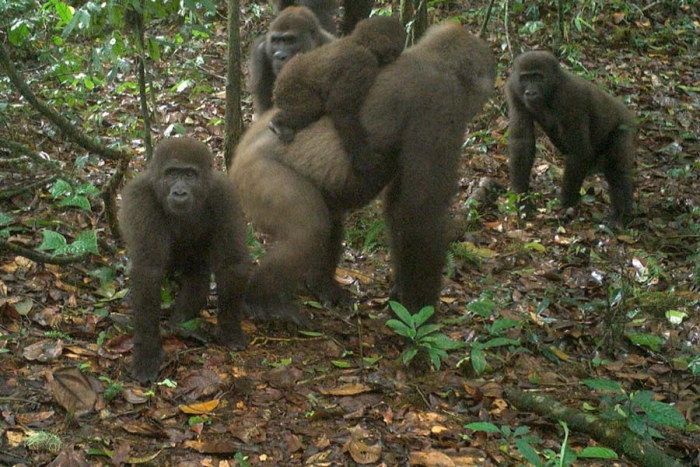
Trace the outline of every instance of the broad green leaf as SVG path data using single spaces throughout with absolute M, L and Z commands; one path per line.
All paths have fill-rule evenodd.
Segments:
M 77 194 L 88 196 L 95 196 L 100 194 L 100 190 L 93 185 L 93 184 L 88 182 L 77 186 L 75 190 Z
M 59 178 L 52 186 L 49 190 L 49 192 L 54 200 L 61 196 L 71 192 L 73 187 L 67 182 Z
M 331 363 L 335 366 L 339 368 L 350 368 L 352 365 L 350 363 L 343 361 L 336 360 L 332 360 Z
M 423 308 L 417 313 L 413 317 L 413 325 L 417 328 L 427 321 L 434 313 L 434 307 L 428 306 Z
M 414 358 L 418 351 L 418 347 L 413 347 L 406 349 L 401 355 L 403 363 L 407 366 L 413 358 Z
M 42 232 L 43 238 L 42 243 L 36 249 L 43 250 L 56 250 L 65 247 L 67 244 L 65 237 L 59 233 L 49 230 L 43 230 Z
M 667 310 L 665 313 L 666 318 L 671 324 L 675 324 L 677 325 L 681 324 L 683 320 L 687 317 L 687 313 L 676 310 Z
M 491 313 L 495 307 L 495 303 L 487 299 L 479 299 L 481 300 L 471 302 L 467 305 L 467 309 L 472 312 L 480 316 L 485 318 L 490 317 Z
M 637 401 L 635 398 L 635 404 L 645 412 L 650 421 L 657 425 L 666 426 L 682 429 L 686 428 L 686 421 L 683 415 L 674 407 L 665 403 L 657 401 Z
M 500 433 L 501 431 L 497 426 L 489 422 L 475 422 L 464 425 L 464 427 L 478 432 L 495 433 Z
M 446 335 L 441 333 L 432 335 L 422 338 L 421 342 L 430 344 L 434 347 L 445 350 L 449 350 L 461 348 L 466 346 L 466 344 L 462 342 L 455 341 L 451 339 Z
M 394 301 L 390 301 L 389 304 L 392 310 L 403 322 L 412 327 L 414 327 L 414 322 L 413 317 L 403 305 L 399 303 Z
M 427 324 L 417 328 L 416 340 L 419 340 L 432 333 L 433 333 L 442 328 L 442 325 L 438 324 Z
M 441 356 L 439 352 L 434 349 L 430 349 L 429 348 L 428 353 L 431 363 L 432 366 L 435 371 L 439 371 L 440 370 L 441 362 Z
M 77 255 L 85 253 L 91 253 L 97 255 L 99 254 L 97 243 L 97 237 L 95 231 L 87 231 L 80 233 L 73 243 L 56 249 L 55 254 L 66 254 Z
M 395 319 L 391 319 L 386 322 L 386 326 L 391 328 L 396 333 L 402 336 L 412 340 L 415 336 L 415 331 L 403 323 Z
M 523 457 L 535 467 L 542 467 L 543 465 L 542 461 L 537 453 L 534 449 L 528 442 L 523 439 L 516 439 L 515 442 L 516 447 Z
M 624 392 L 621 386 L 617 382 L 609 380 L 603 379 L 586 379 L 582 381 L 585 385 L 593 389 L 612 392 L 618 393 L 622 393 Z
M 2 212 L 0 212 L 0 227 L 2 227 L 6 226 L 10 224 L 14 221 L 13 217 Z
M 617 459 L 618 457 L 615 451 L 607 448 L 601 447 L 586 447 L 578 453 L 577 457 L 582 458 L 587 458 L 610 459 Z
M 58 204 L 59 207 L 63 207 L 70 206 L 77 207 L 87 211 L 91 211 L 91 205 L 88 199 L 84 196 L 75 194 L 76 195 L 70 195 L 60 201 Z
M 490 326 L 490 332 L 496 334 L 508 329 L 514 328 L 522 325 L 522 321 L 517 321 L 513 319 L 507 318 L 499 318 L 494 321 L 493 325 Z
M 644 333 L 628 333 L 627 336 L 633 344 L 640 345 L 648 348 L 656 352 L 660 351 L 665 342 L 663 338 L 655 335 Z
M 520 346 L 520 339 L 512 339 L 500 337 L 489 340 L 481 344 L 483 349 L 492 348 L 503 346 Z
M 524 244 L 523 248 L 527 250 L 530 250 L 535 251 L 540 253 L 544 253 L 546 252 L 546 248 L 541 243 L 537 242 L 531 242 Z
M 475 371 L 477 375 L 481 375 L 485 371 L 487 367 L 487 363 L 485 359 L 485 355 L 482 349 L 472 348 L 470 353 L 472 366 Z

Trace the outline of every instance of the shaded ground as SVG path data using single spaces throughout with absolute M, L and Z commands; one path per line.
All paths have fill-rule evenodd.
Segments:
M 386 304 L 389 289 L 386 247 L 376 205 L 356 214 L 348 221 L 348 247 L 338 276 L 357 296 L 357 310 L 326 310 L 305 302 L 324 333 L 312 336 L 246 321 L 244 328 L 254 338 L 248 350 L 237 353 L 172 336 L 164 341 L 169 361 L 158 384 L 146 389 L 128 380 L 125 371 L 131 348 L 123 253 L 105 251 L 87 263 L 64 267 L 41 265 L 3 250 L 0 275 L 0 465 L 90 465 L 227 466 L 247 455 L 250 465 L 371 465 L 478 466 L 526 464 L 514 444 L 521 435 L 476 433 L 463 425 L 484 420 L 501 427 L 526 427 L 543 442 L 534 444 L 538 451 L 559 450 L 565 435 L 558 422 L 515 408 L 504 389 L 537 390 L 574 409 L 601 413 L 606 395 L 581 383 L 586 377 L 616 380 L 629 395 L 652 390 L 657 401 L 673 404 L 691 426 L 687 431 L 661 428 L 660 448 L 689 465 L 699 465 L 699 368 L 690 366 L 700 355 L 700 314 L 698 310 L 699 131 L 700 81 L 697 4 L 684 1 L 676 12 L 661 3 L 644 10 L 570 11 L 571 18 L 580 16 L 594 28 L 569 34 L 569 68 L 590 74 L 598 83 L 627 99 L 641 118 L 638 164 L 638 221 L 621 233 L 598 225 L 607 206 L 604 181 L 590 177 L 584 202 L 571 222 L 559 223 L 551 207 L 561 173 L 551 145 L 541 138 L 535 179 L 537 214 L 523 221 L 506 194 L 478 207 L 466 202 L 483 176 L 507 186 L 506 116 L 500 92 L 469 128 L 464 154 L 462 186 L 455 204 L 455 241 L 449 259 L 438 317 L 447 336 L 468 346 L 453 352 L 436 372 L 419 355 L 408 368 L 399 361 L 406 344 L 383 323 L 392 316 Z M 220 150 L 222 129 L 211 122 L 223 116 L 223 101 L 211 95 L 223 90 L 223 22 L 210 48 L 203 51 L 211 78 L 209 98 L 167 97 L 160 111 L 164 124 L 179 122 Z M 29 248 L 41 242 L 35 218 L 52 219 L 53 225 L 105 229 L 99 208 L 90 216 L 70 210 L 55 211 L 45 187 L 2 200 L 2 213 L 16 213 L 25 228 L 10 239 Z M 2 133 L 70 165 L 77 154 L 1 83 L 0 92 L 9 99 L 11 118 Z M 549 42 L 549 31 L 518 35 L 532 11 L 511 13 L 508 39 L 516 49 Z M 105 116 L 105 132 L 129 116 L 138 114 L 137 101 L 108 87 L 99 96 L 122 109 Z M 500 58 L 499 90 L 509 70 L 510 55 L 500 52 L 504 37 L 503 11 L 496 9 L 488 38 Z M 1 165 L 3 183 L 28 183 L 44 169 L 34 166 L 31 173 Z M 513 341 L 484 350 L 487 365 L 479 373 L 474 370 L 475 343 L 487 343 L 496 337 Z M 113 168 L 92 162 L 80 174 L 99 186 Z M 588 435 L 573 432 L 567 442 L 576 450 L 597 444 Z M 173 73 L 166 58 L 153 71 L 166 89 Z M 94 273 L 102 266 L 116 266 L 116 275 L 101 282 Z M 577 465 L 633 465 L 626 461 L 578 461 Z M 539 11 L 543 24 L 555 25 L 555 11 Z M 52 438 L 38 441 L 36 432 L 54 433 L 62 444 L 51 445 Z M 40 68 L 23 70 L 41 87 Z M 477 29 L 481 16 L 464 16 Z

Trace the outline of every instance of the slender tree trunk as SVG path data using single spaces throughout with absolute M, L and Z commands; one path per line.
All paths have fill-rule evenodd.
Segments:
M 400 0 L 400 18 L 402 23 L 408 32 L 409 40 L 409 45 L 414 43 L 421 37 L 428 27 L 427 0 Z
M 226 100 L 224 149 L 225 164 L 227 168 L 231 165 L 235 148 L 239 141 L 243 131 L 241 105 L 241 79 L 242 75 L 240 37 L 239 28 L 240 21 L 239 16 L 239 0 L 228 0 L 228 46 L 227 69 Z

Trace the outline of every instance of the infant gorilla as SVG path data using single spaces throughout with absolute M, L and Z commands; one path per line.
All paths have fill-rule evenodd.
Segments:
M 374 168 L 372 162 L 374 158 L 367 141 L 366 134 L 359 121 L 360 108 L 381 67 L 396 60 L 404 48 L 406 37 L 403 27 L 398 20 L 388 17 L 373 17 L 359 22 L 351 35 L 337 40 L 306 53 L 296 55 L 284 67 L 277 78 L 273 96 L 278 112 L 269 122 L 269 126 L 283 142 L 291 142 L 296 131 L 306 127 L 324 115 L 328 115 L 333 122 L 344 148 L 353 164 L 353 168 L 361 174 L 371 174 Z

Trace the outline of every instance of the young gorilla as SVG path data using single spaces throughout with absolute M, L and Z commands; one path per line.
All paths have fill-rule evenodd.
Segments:
M 315 13 L 324 29 L 334 34 L 336 33 L 336 29 L 334 21 L 334 17 L 337 13 L 338 7 L 336 0 L 274 0 L 275 11 L 278 13 L 285 8 L 291 6 L 295 5 L 308 7 Z M 373 4 L 373 0 L 343 0 L 343 20 L 341 24 L 341 31 L 343 35 L 349 34 L 360 20 L 369 17 Z
M 277 317 L 299 322 L 298 310 L 291 300 L 297 286 L 304 282 L 321 299 L 336 304 L 350 299 L 349 295 L 333 279 L 342 249 L 344 212 L 365 204 L 387 186 L 384 208 L 389 232 L 392 263 L 394 271 L 394 296 L 412 312 L 437 302 L 447 245 L 447 212 L 457 187 L 459 157 L 466 126 L 492 93 L 495 76 L 495 61 L 488 46 L 454 22 L 431 27 L 420 41 L 380 71 L 361 108 L 360 119 L 379 164 L 377 172 L 367 177 L 356 177 L 331 119 L 324 117 L 301 130 L 290 144 L 283 144 L 266 126 L 274 111 L 267 113 L 248 130 L 238 147 L 230 172 L 239 191 L 244 212 L 257 228 L 272 235 L 276 241 L 253 274 L 246 293 L 246 302 L 253 313 L 266 318 Z
M 297 54 L 307 52 L 332 41 L 334 36 L 322 28 L 317 18 L 311 10 L 302 6 L 292 6 L 286 8 L 271 22 L 269 32 L 256 40 L 253 45 L 249 64 L 250 72 L 248 87 L 253 99 L 254 112 L 258 115 L 272 107 L 272 94 L 276 78 L 288 60 Z
M 351 35 L 337 40 L 309 52 L 295 56 L 284 68 L 278 76 L 273 93 L 273 100 L 279 111 L 270 121 L 269 126 L 283 142 L 292 142 L 295 133 L 326 114 L 331 118 L 345 150 L 359 174 L 369 176 L 373 170 L 374 155 L 368 145 L 365 133 L 359 121 L 360 108 L 381 67 L 396 60 L 404 48 L 406 35 L 402 25 L 395 19 L 388 17 L 373 17 L 360 22 Z
M 160 368 L 162 355 L 159 327 L 161 306 L 160 293 L 162 283 L 168 273 L 180 272 L 179 281 L 181 288 L 175 304 L 171 322 L 176 325 L 194 318 L 206 304 L 212 271 L 217 281 L 219 311 L 217 340 L 236 350 L 246 348 L 247 339 L 239 324 L 243 303 L 249 257 L 245 240 L 245 223 L 234 187 L 226 176 L 213 170 L 213 157 L 205 144 L 190 138 L 165 139 L 158 145 L 146 171 L 125 186 L 119 220 L 131 261 L 130 277 L 134 312 L 134 354 L 132 366 L 133 377 L 143 383 L 154 380 Z
M 588 81 L 561 68 L 556 58 L 549 52 L 535 51 L 522 54 L 516 58 L 512 74 L 505 87 L 509 113 L 510 188 L 517 193 L 529 192 L 529 179 L 535 156 L 535 141 L 534 122 L 538 124 L 565 157 L 564 181 L 561 191 L 561 202 L 565 209 L 577 205 L 581 186 L 587 174 L 601 168 L 609 186 L 612 210 L 611 219 L 624 225 L 633 218 L 633 177 L 636 130 L 635 116 L 620 100 L 604 92 Z

